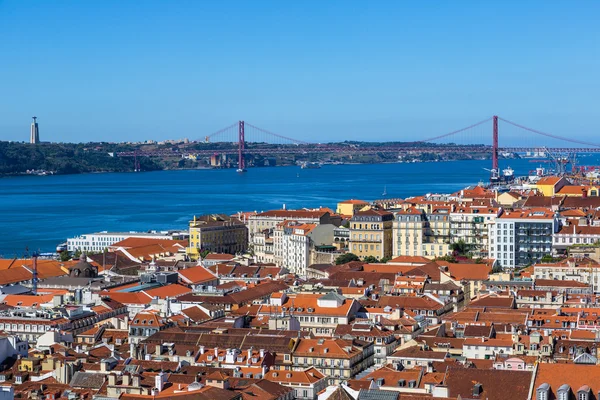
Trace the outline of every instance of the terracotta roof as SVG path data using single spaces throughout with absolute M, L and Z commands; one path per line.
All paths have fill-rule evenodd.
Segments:
M 563 225 L 557 234 L 566 235 L 574 235 L 572 234 L 581 235 L 600 235 L 600 226 L 580 225 L 574 224 L 569 225 Z
M 427 258 L 419 256 L 398 256 L 388 261 L 388 264 L 399 263 L 408 263 L 415 264 L 417 263 L 426 264 L 432 261 L 431 260 Z
M 536 389 L 546 382 L 550 387 L 551 394 L 548 398 L 558 398 L 557 391 L 561 385 L 566 384 L 570 386 L 571 390 L 575 393 L 582 387 L 588 385 L 594 397 L 600 390 L 600 369 L 595 365 L 567 364 L 559 363 L 561 364 L 539 363 L 533 386 L 534 391 L 531 399 L 536 399 Z
M 163 286 L 145 291 L 143 292 L 152 297 L 157 297 L 162 299 L 166 299 L 168 297 L 174 298 L 192 292 L 192 290 L 184 286 L 177 284 L 170 284 Z
M 536 279 L 534 284 L 538 287 L 579 287 L 583 288 L 584 287 L 588 287 L 589 285 L 585 283 L 571 280 L 563 280 L 541 279 Z
M 428 359 L 442 361 L 449 356 L 446 352 L 426 350 L 422 350 L 417 346 L 413 346 L 395 352 L 387 357 L 396 358 L 408 358 L 415 359 L 413 358 L 424 359 Z M 440 341 L 444 340 L 440 337 Z
M 468 306 L 472 308 L 478 307 L 495 308 L 503 308 L 510 309 L 514 308 L 515 301 L 513 297 L 507 296 L 486 295 L 472 301 Z
M 195 267 L 187 268 L 178 270 L 178 274 L 179 274 L 183 281 L 192 284 L 199 284 L 204 282 L 208 282 L 217 280 L 216 276 L 209 270 L 200 265 Z
M 482 391 L 477 398 L 491 400 L 505 400 L 507 395 L 507 390 L 510 390 L 510 397 L 516 399 L 524 399 L 528 396 L 532 373 L 527 371 L 515 371 L 495 370 L 464 368 L 449 368 L 445 382 L 448 388 L 450 397 L 460 397 L 470 399 L 474 398 L 473 393 L 475 384 L 481 384 Z
M 451 263 L 437 260 L 436 263 L 442 266 L 447 268 L 448 272 L 452 278 L 459 281 L 464 280 L 469 280 L 480 281 L 489 279 L 489 275 L 492 271 L 492 268 L 488 265 L 483 263 L 479 264 L 471 263 L 473 264 L 459 263 Z
M 443 305 L 435 301 L 430 298 L 423 296 L 384 296 L 379 299 L 378 305 L 381 307 L 389 306 L 393 307 L 397 307 L 409 310 L 436 310 L 440 309 L 444 307 Z
M 148 295 L 143 292 L 127 293 L 129 292 L 108 292 L 106 293 L 102 292 L 101 294 L 106 296 L 121 303 L 126 305 L 129 304 L 149 304 L 152 298 Z
M 43 295 L 36 295 L 38 296 L 30 295 L 13 295 L 9 294 L 4 297 L 3 303 L 15 307 L 32 307 L 35 303 L 35 308 L 39 307 L 41 303 L 42 304 L 52 302 L 54 296 L 53 294 Z
M 546 177 L 543 177 L 535 184 L 539 186 L 542 185 L 550 185 L 554 186 L 555 185 L 562 179 L 564 179 L 562 177 L 554 176 L 550 176 Z
M 369 203 L 365 201 L 354 199 L 349 199 L 351 200 L 346 200 L 338 202 L 341 204 L 347 204 L 364 205 L 368 205 Z
M 185 309 L 180 312 L 193 321 L 198 322 L 206 321 L 211 319 L 212 318 L 197 306 L 193 306 Z
M 514 211 L 506 211 L 498 218 L 503 219 L 526 219 L 543 220 L 554 219 L 554 213 L 551 209 L 545 208 L 532 208 L 530 209 L 518 209 Z
M 250 216 L 250 219 L 256 219 L 262 217 L 275 217 L 287 219 L 293 219 L 300 218 L 298 219 L 311 218 L 320 218 L 329 212 L 322 210 L 318 211 L 304 210 L 272 210 L 270 211 L 263 212 L 254 216 Z
M 303 338 L 298 341 L 294 354 L 300 356 L 332 358 L 345 358 L 350 359 L 358 354 L 362 352 L 362 348 L 355 346 L 352 340 L 332 339 L 307 339 Z
M 313 384 L 318 381 L 326 377 L 319 371 L 315 367 L 310 367 L 302 371 L 298 371 L 278 370 L 269 371 L 264 377 L 266 379 L 273 382 L 288 384 L 301 384 L 308 385 Z

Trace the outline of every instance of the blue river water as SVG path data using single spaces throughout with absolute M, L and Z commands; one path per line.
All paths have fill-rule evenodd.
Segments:
M 490 160 L 423 163 L 401 163 L 358 165 L 325 165 L 320 169 L 302 169 L 298 167 L 273 167 L 249 169 L 247 173 L 239 174 L 232 170 L 189 170 L 125 173 L 11 177 L 0 179 L 0 233 L 0 256 L 9 257 L 22 256 L 27 248 L 44 252 L 52 251 L 69 236 L 98 231 L 138 231 L 176 229 L 185 229 L 192 216 L 208 213 L 234 213 L 240 211 L 258 211 L 281 208 L 284 204 L 289 208 L 328 206 L 334 209 L 337 202 L 349 198 L 372 200 L 381 198 L 385 188 L 388 197 L 405 197 L 430 193 L 449 193 L 488 179 Z M 524 159 L 512 160 L 501 160 L 501 168 L 511 165 L 518 175 L 525 175 L 539 165 Z M 599 156 L 580 157 L 580 164 L 598 165 Z

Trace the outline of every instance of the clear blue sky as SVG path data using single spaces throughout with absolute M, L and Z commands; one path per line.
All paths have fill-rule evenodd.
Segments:
M 0 140 L 28 140 L 30 116 L 38 115 L 42 140 L 63 141 L 164 139 L 186 137 L 194 140 L 241 119 L 275 132 L 312 141 L 355 139 L 382 140 L 412 140 L 447 132 L 496 114 L 548 132 L 593 140 L 599 135 L 600 1 L 373 1 L 128 1 L 124 0 L 46 1 L 0 0 Z

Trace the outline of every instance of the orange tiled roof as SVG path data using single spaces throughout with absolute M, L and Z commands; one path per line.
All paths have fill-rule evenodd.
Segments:
M 17 306 L 22 307 L 31 307 L 35 304 L 37 307 L 41 304 L 47 303 L 52 301 L 54 296 L 53 294 L 41 295 L 36 296 L 30 295 L 14 295 L 10 294 L 5 296 L 3 302 L 8 305 L 15 307 Z
M 503 219 L 551 219 L 554 217 L 554 213 L 551 209 L 545 208 L 531 208 L 529 209 L 520 209 L 513 211 L 506 211 L 498 218 Z
M 535 184 L 539 186 L 542 185 L 550 185 L 554 186 L 555 185 L 563 178 L 555 176 L 550 176 L 548 177 L 544 177 L 539 180 L 539 181 Z
M 198 266 L 179 270 L 178 273 L 184 282 L 192 284 L 198 284 L 212 281 L 216 280 L 216 276 L 209 270 L 201 266 Z
M 171 284 L 145 291 L 143 292 L 152 297 L 158 297 L 162 299 L 166 299 L 168 297 L 178 297 L 185 294 L 193 292 L 192 290 L 184 286 L 177 284 Z

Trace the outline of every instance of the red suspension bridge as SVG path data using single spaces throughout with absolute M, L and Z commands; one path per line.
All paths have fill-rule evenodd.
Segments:
M 368 145 L 350 142 L 334 143 L 312 143 L 272 132 L 243 121 L 239 121 L 206 136 L 201 140 L 195 141 L 186 147 L 177 149 L 122 152 L 115 154 L 120 157 L 135 157 L 135 170 L 139 170 L 139 157 L 181 157 L 190 153 L 197 157 L 209 157 L 216 154 L 237 155 L 238 171 L 244 171 L 246 166 L 246 158 L 250 155 L 272 156 L 290 154 L 378 154 L 395 153 L 399 155 L 412 152 L 447 153 L 491 153 L 493 171 L 498 171 L 499 167 L 498 163 L 499 155 L 503 153 L 532 153 L 543 149 L 547 151 L 579 153 L 600 152 L 600 144 L 576 139 L 576 137 L 567 137 L 548 133 L 525 126 L 497 116 L 493 116 L 460 129 L 439 135 L 412 141 L 387 143 Z M 499 135 L 499 122 L 503 123 L 503 131 L 509 140 L 520 145 L 500 146 Z M 492 126 L 490 136 L 489 122 Z

